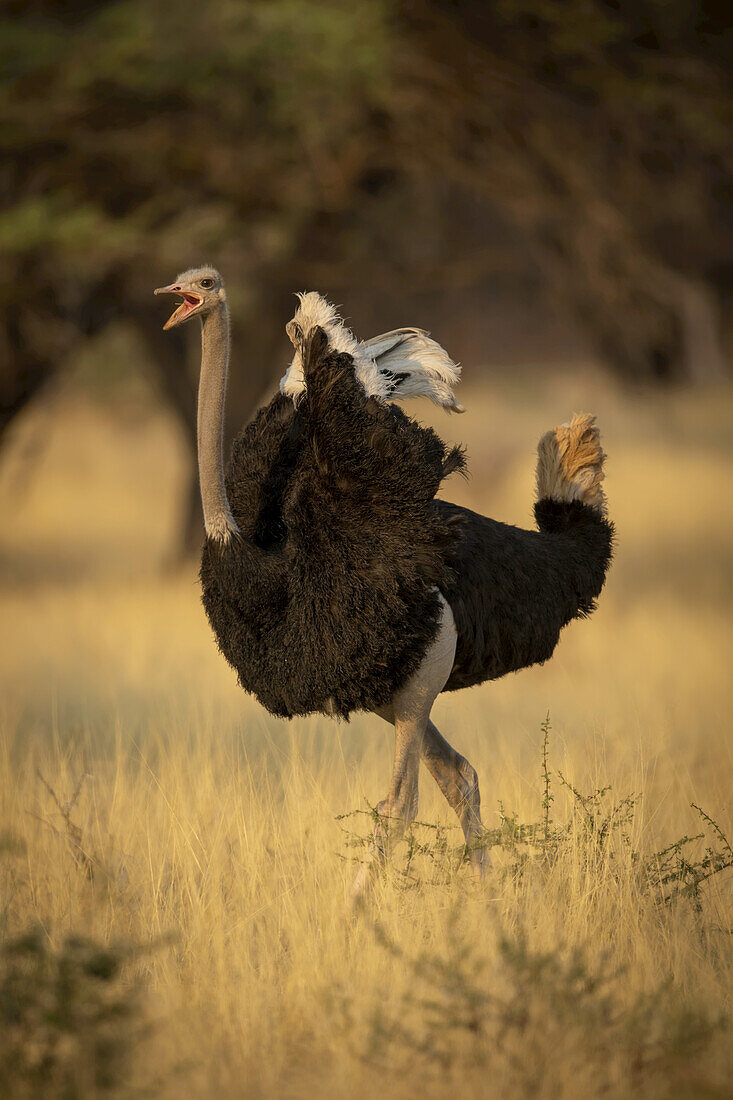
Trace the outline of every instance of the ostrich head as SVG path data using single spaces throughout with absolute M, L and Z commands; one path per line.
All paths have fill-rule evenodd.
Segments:
M 189 269 L 178 276 L 173 284 L 155 289 L 154 294 L 174 294 L 183 299 L 163 327 L 167 330 L 179 325 L 195 315 L 202 317 L 226 302 L 226 295 L 222 277 L 216 269 L 210 266 Z

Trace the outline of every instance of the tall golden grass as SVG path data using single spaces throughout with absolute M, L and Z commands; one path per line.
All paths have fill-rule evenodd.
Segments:
M 162 414 L 122 418 L 93 408 L 72 392 L 22 426 L 0 478 L 2 512 L 0 826 L 13 845 L 0 857 L 0 933 L 6 941 L 34 924 L 54 949 L 73 931 L 100 943 L 159 944 L 131 967 L 146 980 L 145 1020 L 131 1079 L 157 1095 L 183 1097 L 439 1097 L 454 1089 L 468 1096 L 728 1096 L 733 1072 L 731 1033 L 721 1018 L 732 1011 L 731 871 L 714 874 L 699 887 L 701 909 L 684 895 L 663 906 L 644 868 L 654 852 L 702 827 L 695 801 L 732 837 L 730 697 L 731 394 L 625 395 L 598 376 L 511 379 L 465 395 L 468 415 L 436 426 L 469 446 L 472 480 L 450 486 L 452 497 L 510 522 L 531 523 L 533 448 L 541 432 L 580 406 L 598 413 L 608 454 L 608 504 L 618 529 L 618 555 L 598 611 L 590 621 L 571 624 L 549 664 L 437 702 L 435 722 L 479 770 L 485 823 L 543 821 L 542 722 L 549 709 L 550 820 L 567 837 L 550 858 L 531 844 L 502 845 L 484 884 L 474 884 L 461 862 L 454 822 L 427 775 L 422 776 L 419 820 L 445 829 L 418 828 L 408 874 L 403 844 L 359 915 L 344 918 L 344 901 L 362 849 L 349 834 L 369 831 L 369 817 L 336 818 L 380 800 L 391 768 L 391 730 L 372 716 L 337 725 L 319 717 L 282 724 L 242 694 L 213 644 L 199 602 L 194 570 L 162 572 L 181 479 L 181 446 Z M 634 815 L 601 846 L 589 839 L 584 812 L 558 772 L 581 793 L 612 785 L 603 806 L 636 796 Z M 688 853 L 699 860 L 706 842 L 695 842 Z M 723 845 L 708 827 L 707 844 Z

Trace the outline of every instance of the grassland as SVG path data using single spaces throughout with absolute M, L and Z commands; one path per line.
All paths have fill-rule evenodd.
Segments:
M 316 718 L 281 724 L 243 696 L 213 644 L 198 601 L 194 570 L 163 571 L 181 480 L 181 444 L 164 415 L 141 407 L 112 415 L 69 392 L 22 425 L 2 471 L 0 710 L 0 934 L 6 942 L 35 925 L 47 950 L 58 951 L 72 932 L 105 944 L 153 945 L 123 971 L 121 983 L 143 982 L 141 1035 L 134 1040 L 129 1083 L 115 1075 L 111 1091 L 146 1087 L 149 1095 L 184 1097 L 442 1097 L 454 1089 L 469 1097 L 731 1096 L 733 963 L 731 871 L 720 871 L 691 888 L 708 846 L 725 863 L 725 842 L 690 804 L 697 803 L 733 838 L 730 662 L 732 394 L 623 395 L 601 377 L 572 374 L 552 379 L 524 378 L 463 395 L 470 413 L 437 426 L 468 444 L 473 478 L 450 487 L 452 497 L 514 523 L 530 523 L 534 442 L 544 429 L 580 406 L 598 411 L 609 455 L 608 496 L 618 531 L 618 555 L 601 606 L 591 622 L 572 624 L 548 665 L 437 702 L 436 723 L 479 770 L 486 825 L 495 832 L 494 869 L 480 886 L 460 863 L 459 833 L 427 774 L 421 780 L 420 826 L 397 852 L 362 913 L 347 921 L 342 909 L 369 816 L 336 819 L 383 797 L 391 763 L 391 730 L 375 718 L 358 716 L 345 725 Z M 93 1055 L 77 1033 L 56 1050 L 83 1096 L 105 1092 L 80 1066 Z M 660 888 L 655 851 L 703 830 L 707 837 L 671 853 L 681 877 Z M 541 724 L 549 710 L 549 794 L 545 807 Z M 585 807 L 567 784 L 581 795 L 612 786 Z

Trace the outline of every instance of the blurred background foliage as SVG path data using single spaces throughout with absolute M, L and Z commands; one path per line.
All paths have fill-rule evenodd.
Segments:
M 610 370 L 638 384 L 708 383 L 730 375 L 733 346 L 724 318 L 733 289 L 731 20 L 710 0 L 283 0 L 6 0 L 0 16 L 0 188 L 0 432 L 56 374 L 75 362 L 85 342 L 123 324 L 132 367 L 146 369 L 194 441 L 196 372 L 184 334 L 161 334 L 162 314 L 150 291 L 193 262 L 214 261 L 227 276 L 237 331 L 230 414 L 233 431 L 279 375 L 288 355 L 283 327 L 292 310 L 292 290 L 313 286 L 346 304 L 359 332 L 408 323 L 427 324 L 465 365 L 486 371 L 532 339 L 548 343 L 559 317 Z M 193 476 L 183 542 L 194 546 L 201 538 Z

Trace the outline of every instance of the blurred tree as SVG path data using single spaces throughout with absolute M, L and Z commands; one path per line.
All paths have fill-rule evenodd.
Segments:
M 181 346 L 160 338 L 161 311 L 151 289 L 191 263 L 214 256 L 225 271 L 241 329 L 236 346 L 246 348 L 246 370 L 234 374 L 233 416 L 251 409 L 272 374 L 274 350 L 291 307 L 292 281 L 283 279 L 304 228 L 319 209 L 344 200 L 370 153 L 361 136 L 376 95 L 385 87 L 386 25 L 382 4 L 344 0 L 256 0 L 250 3 L 147 0 L 45 0 L 9 2 L 0 20 L 0 64 L 4 75 L 0 105 L 2 213 L 0 217 L 0 330 L 4 346 L 0 368 L 1 429 L 73 353 L 77 342 L 122 315 L 141 328 L 164 391 L 192 433 L 195 427 L 195 380 L 182 372 Z M 193 538 L 196 517 L 193 511 L 188 525 Z
M 227 275 L 243 369 L 233 373 L 232 419 L 239 422 L 259 398 L 287 353 L 282 331 L 294 288 L 314 279 L 331 292 L 392 271 L 392 283 L 379 289 L 399 296 L 398 280 L 447 290 L 455 276 L 456 223 L 473 215 L 472 246 L 466 246 L 464 272 L 496 223 L 515 227 L 511 243 L 565 309 L 570 306 L 610 366 L 635 379 L 715 378 L 724 372 L 719 301 L 733 270 L 729 72 L 733 40 L 730 28 L 704 0 L 414 0 L 177 0 L 6 0 L 0 20 L 0 191 L 0 429 L 74 353 L 78 342 L 123 315 L 144 337 L 161 389 L 194 437 L 195 379 L 176 340 L 160 336 L 161 315 L 150 289 L 190 264 L 213 258 Z M 197 507 L 192 489 L 187 539 L 198 542 Z
M 401 131 L 413 137 L 414 156 L 432 155 L 437 170 L 447 162 L 520 227 L 548 282 L 572 307 L 607 362 L 629 376 L 704 380 L 725 374 L 717 282 L 725 283 L 733 251 L 730 63 L 733 56 L 733 34 L 713 5 L 691 0 L 500 0 L 491 6 L 475 0 L 435 0 L 410 18 L 422 52 L 405 60 L 406 79 L 413 93 Z M 399 110 L 407 98 L 398 94 L 394 101 Z

